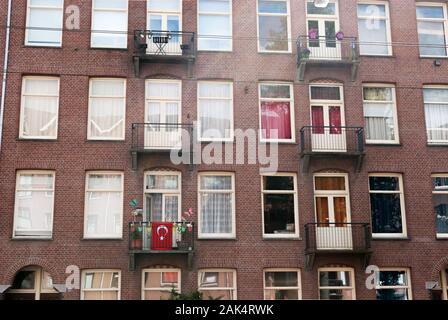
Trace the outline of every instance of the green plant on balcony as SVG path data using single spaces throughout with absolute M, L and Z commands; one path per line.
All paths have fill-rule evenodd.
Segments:
M 143 237 L 142 226 L 139 224 L 132 224 L 130 229 L 131 249 L 134 250 L 141 250 L 143 246 Z

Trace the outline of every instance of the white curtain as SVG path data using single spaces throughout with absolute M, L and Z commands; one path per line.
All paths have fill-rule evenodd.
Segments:
M 40 45 L 56 46 L 61 44 L 63 21 L 63 0 L 55 0 L 50 2 L 43 0 L 35 0 L 30 2 L 29 18 L 27 28 L 27 42 L 31 44 Z
M 181 7 L 182 0 L 148 0 L 148 9 L 150 10 L 165 11 L 174 11 L 176 12 L 180 11 Z
M 426 124 L 428 135 L 428 139 L 431 143 L 431 141 L 443 141 L 448 142 L 448 104 L 425 104 L 425 110 Z
M 102 138 L 119 139 L 124 137 L 124 127 L 125 105 L 124 80 L 92 80 L 91 87 L 90 110 L 90 119 L 89 123 L 90 127 L 90 138 Z
M 25 137 L 52 138 L 56 138 L 57 134 L 58 112 L 59 79 L 39 79 L 25 78 L 24 83 L 23 110 L 22 135 Z
M 204 138 L 219 138 L 217 139 L 229 138 L 231 134 L 232 110 L 231 89 L 232 84 L 199 83 L 199 116 L 201 128 L 201 137 Z
M 180 100 L 180 81 L 178 82 L 149 81 L 148 81 L 146 83 L 146 99 L 165 99 Z
M 201 190 L 213 190 L 214 192 L 201 191 L 201 211 L 202 233 L 215 234 L 227 234 L 232 233 L 232 192 L 231 194 L 232 186 L 232 177 L 206 176 L 201 178 Z M 216 192 L 216 190 L 222 190 L 222 192 Z
M 392 104 L 385 104 L 365 103 L 364 108 L 364 114 L 366 125 L 366 139 L 369 140 L 382 140 L 380 141 L 395 140 L 394 127 L 394 112 Z

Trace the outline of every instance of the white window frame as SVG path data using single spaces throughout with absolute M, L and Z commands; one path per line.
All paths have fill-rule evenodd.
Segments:
M 179 108 L 178 117 L 178 124 L 182 123 L 182 84 L 182 80 L 164 79 L 146 79 L 145 82 L 145 123 L 146 121 L 148 104 L 152 102 L 160 103 L 161 107 L 161 111 L 165 112 L 166 106 L 167 103 L 174 102 L 178 103 Z M 177 84 L 179 87 L 179 95 L 176 99 L 172 98 L 168 98 L 163 96 L 158 97 L 154 96 L 149 96 L 149 92 L 146 88 L 148 84 Z
M 419 56 L 422 57 L 436 58 L 437 57 L 441 58 L 446 57 L 448 56 L 448 14 L 447 7 L 445 3 L 435 2 L 416 2 L 416 7 L 442 7 L 444 14 L 444 19 L 432 18 L 418 18 L 417 16 L 417 40 L 418 38 L 418 22 L 442 22 L 444 27 L 445 35 L 445 48 L 447 55 L 441 55 L 443 56 L 435 55 L 422 55 L 419 51 Z M 421 46 L 419 42 L 419 50 L 422 45 Z
M 236 220 L 235 187 L 235 174 L 231 172 L 200 172 L 198 175 L 198 239 L 236 239 Z M 201 197 L 202 193 L 231 193 L 232 209 L 232 232 L 227 234 L 202 233 L 202 226 Z M 201 178 L 205 176 L 226 176 L 231 177 L 232 183 L 232 190 L 205 190 L 201 189 Z
M 370 213 L 370 217 L 372 225 L 372 239 L 400 239 L 407 238 L 407 229 L 406 216 L 405 199 L 404 190 L 403 175 L 398 173 L 369 173 L 368 177 L 369 199 L 370 197 L 371 194 L 399 194 L 400 196 L 401 217 L 402 221 L 402 233 L 373 233 L 373 227 L 372 214 L 371 203 L 370 198 L 369 201 Z M 370 190 L 370 177 L 384 177 L 399 178 L 399 191 L 377 190 Z
M 59 122 L 59 118 L 60 96 L 60 77 L 33 76 L 24 76 L 22 79 L 21 97 L 20 118 L 19 138 L 26 140 L 58 140 Z M 56 120 L 56 129 L 55 127 L 56 135 L 54 136 L 24 136 L 24 121 L 25 101 L 25 97 L 52 97 L 57 99 Z M 25 92 L 26 88 L 26 80 L 44 80 L 57 81 L 58 85 L 57 83 L 58 88 L 57 95 L 43 94 L 29 94 Z
M 209 291 L 229 290 L 233 290 L 234 300 L 237 300 L 237 270 L 233 269 L 225 269 L 216 268 L 212 269 L 199 269 L 198 272 L 198 292 Z M 217 273 L 232 273 L 234 286 L 232 287 L 201 287 L 201 275 L 206 272 Z
M 84 215 L 84 236 L 83 234 L 84 239 L 123 239 L 123 228 L 124 212 L 123 208 L 124 196 L 124 172 L 115 171 L 87 171 L 85 179 L 85 192 Z M 92 175 L 102 175 L 106 176 L 111 175 L 121 175 L 121 204 L 122 202 L 121 211 L 121 226 L 120 230 L 121 230 L 120 234 L 103 234 L 99 236 L 95 235 L 88 235 L 87 231 L 88 225 L 88 216 L 87 212 L 88 204 L 88 198 L 87 194 L 90 192 L 118 192 L 117 190 L 107 189 L 97 189 L 91 190 L 88 188 L 89 178 Z
M 390 88 L 392 92 L 392 101 L 367 100 L 365 100 L 364 95 L 364 89 L 363 92 L 363 109 L 366 104 L 372 103 L 377 104 L 393 104 L 394 127 L 394 131 L 395 139 L 393 140 L 369 140 L 368 141 L 366 137 L 366 144 L 400 144 L 399 130 L 397 106 L 396 93 L 396 89 L 395 85 L 391 84 L 373 83 L 366 83 L 362 85 L 362 88 Z M 363 114 L 364 121 L 365 123 L 365 117 Z
M 299 239 L 300 235 L 299 217 L 298 200 L 298 189 L 297 187 L 298 183 L 297 174 L 293 173 L 280 173 L 270 174 L 266 173 L 261 175 L 261 195 L 262 217 L 262 232 L 263 238 L 270 239 L 276 239 L 280 238 L 285 239 Z M 264 208 L 264 196 L 271 194 L 293 194 L 294 198 L 294 204 L 295 234 L 266 234 L 264 226 L 265 226 Z M 292 177 L 294 185 L 294 190 L 265 190 L 264 181 L 264 177 Z
M 448 267 L 444 268 L 443 268 L 441 272 L 442 288 L 443 292 L 442 296 L 443 300 L 448 300 L 448 275 L 447 277 L 448 271 Z
M 423 86 L 423 101 L 424 111 L 426 114 L 426 105 L 429 104 L 433 104 L 438 105 L 442 104 L 447 105 L 447 111 L 448 109 L 448 101 L 442 102 L 426 102 L 424 99 L 424 90 L 427 89 L 440 89 L 447 90 L 448 92 L 448 86 L 446 85 L 427 85 Z M 448 140 L 431 140 L 430 141 L 428 132 L 429 128 L 427 128 L 426 121 L 426 115 L 425 118 L 425 126 L 427 138 L 427 143 L 430 145 L 448 145 Z M 448 28 L 447 31 L 448 33 Z M 448 48 L 447 51 L 448 53 Z M 448 117 L 448 112 L 447 115 Z
M 230 11 L 229 13 L 217 12 L 199 11 L 199 0 L 197 0 L 197 24 L 198 36 L 197 34 L 198 40 L 197 42 L 198 46 L 198 51 L 207 52 L 232 52 L 233 50 L 233 0 L 228 0 L 229 2 Z M 203 15 L 208 15 L 217 16 L 215 15 L 224 16 L 229 16 L 230 39 L 225 38 L 225 40 L 230 40 L 230 47 L 228 50 L 222 49 L 201 49 L 199 44 L 199 40 L 202 36 L 199 33 L 200 16 Z
M 319 294 L 319 299 L 321 299 L 320 295 L 320 291 L 323 290 L 334 290 L 332 289 L 338 290 L 338 288 L 342 290 L 352 290 L 352 300 L 356 300 L 356 290 L 355 275 L 355 271 L 353 268 L 345 267 L 327 267 L 325 268 L 319 268 L 318 271 L 317 283 Z M 340 287 L 334 286 L 320 286 L 320 273 L 323 272 L 349 272 L 351 285 L 349 286 L 338 286 Z
M 198 142 L 234 142 L 234 83 L 231 81 L 197 81 L 197 118 L 198 116 L 197 122 Z M 201 109 L 201 100 L 226 100 L 230 101 L 230 115 L 231 117 L 229 130 L 231 135 L 227 138 L 214 138 L 202 137 Z M 230 96 L 226 98 L 221 98 L 200 96 L 200 85 L 203 84 L 209 83 L 221 85 L 225 84 L 226 85 L 230 85 Z
M 256 0 L 257 23 L 257 40 L 258 38 L 257 45 L 259 53 L 284 53 L 288 54 L 292 53 L 291 36 L 291 13 L 290 0 L 269 0 L 275 2 L 286 2 L 287 6 L 287 14 L 281 13 L 259 13 L 259 0 Z M 284 50 L 265 50 L 261 48 L 260 43 L 261 38 L 260 37 L 260 16 L 277 17 L 287 17 L 287 24 L 288 50 L 282 51 Z
M 267 268 L 269 269 L 264 269 L 263 274 L 263 282 L 264 300 L 268 300 L 266 298 L 266 291 L 269 290 L 297 290 L 298 294 L 298 300 L 302 300 L 302 291 L 301 274 L 301 270 L 296 268 Z M 266 273 L 285 273 L 287 272 L 293 272 L 297 273 L 297 287 L 267 287 L 266 282 Z
M 44 273 L 47 272 L 53 282 L 51 274 L 44 270 L 41 267 L 33 266 L 30 267 L 26 267 L 18 271 L 18 273 L 24 271 L 30 271 L 35 273 L 34 280 L 34 289 L 8 289 L 6 293 L 19 294 L 35 294 L 35 300 L 41 300 L 41 294 L 57 294 L 58 292 L 54 289 L 42 288 L 42 284 Z
M 126 108 L 127 86 L 127 79 L 123 78 L 89 78 L 89 95 L 88 116 L 87 135 L 87 139 L 93 141 L 125 141 L 126 123 Z M 121 137 L 117 138 L 111 137 L 96 137 L 92 136 L 91 127 L 91 116 L 92 102 L 93 98 L 121 99 L 123 99 L 123 120 L 120 122 L 123 122 L 123 127 Z M 123 97 L 115 96 L 94 96 L 92 93 L 93 83 L 96 81 L 119 81 L 120 79 L 123 83 Z
M 294 90 L 294 84 L 287 82 L 260 82 L 258 86 L 259 108 L 259 126 L 260 130 L 259 135 L 260 142 L 264 142 L 269 143 L 269 142 L 280 143 L 296 143 L 295 113 Z M 277 102 L 290 102 L 290 109 L 291 139 L 271 139 L 273 138 L 268 139 L 263 137 L 262 116 L 262 102 L 266 101 Z M 272 86 L 289 86 L 290 94 L 290 98 L 261 98 L 261 88 L 263 85 Z
M 402 272 L 404 271 L 406 275 L 406 280 L 408 285 L 402 286 L 403 285 L 393 286 L 380 286 L 378 283 L 380 279 L 380 275 L 377 272 L 376 277 L 375 290 L 388 289 L 405 289 L 407 290 L 408 300 L 412 300 L 412 290 L 411 277 L 411 273 L 409 268 L 381 268 L 380 267 L 379 272 L 390 272 L 388 271 L 394 272 L 394 271 L 398 272 Z
M 27 14 L 26 21 L 25 42 L 25 46 L 46 47 L 62 47 L 64 18 L 64 4 L 65 6 L 64 0 L 62 0 L 62 7 L 35 5 L 31 5 L 31 0 L 27 0 Z M 56 10 L 60 10 L 61 12 L 61 30 L 54 29 L 56 30 L 53 31 L 60 31 L 60 36 L 59 43 L 30 43 L 29 40 L 29 28 L 32 28 L 29 26 L 30 20 L 30 13 L 32 8 L 41 9 Z
M 143 187 L 145 200 L 143 204 L 144 216 L 147 212 L 146 201 L 146 196 L 152 194 L 162 194 L 162 219 L 164 222 L 166 218 L 165 205 L 165 200 L 166 196 L 177 196 L 178 200 L 178 217 L 177 219 L 180 223 L 182 214 L 181 212 L 182 204 L 182 173 L 177 171 L 146 171 L 144 174 L 144 183 Z M 146 187 L 147 177 L 152 175 L 157 176 L 178 176 L 178 189 L 147 189 Z M 147 269 L 150 270 L 155 270 L 153 269 Z
M 146 269 L 142 269 L 142 274 L 141 278 L 142 278 L 141 286 L 142 290 L 141 291 L 141 300 L 148 300 L 144 298 L 147 291 L 157 291 L 166 292 L 170 293 L 171 292 L 173 288 L 164 287 L 160 286 L 160 287 L 149 288 L 145 287 L 145 277 L 146 273 L 172 273 L 176 272 L 178 275 L 178 287 L 176 291 L 175 289 L 175 292 L 180 293 L 182 292 L 181 286 L 182 282 L 181 273 L 181 269 L 177 268 L 144 268 Z
M 13 233 L 13 239 L 23 239 L 21 238 L 30 239 L 51 239 L 53 235 L 54 221 L 54 213 L 55 193 L 56 185 L 55 187 L 56 177 L 56 172 L 53 170 L 19 170 L 16 174 L 15 200 L 14 212 Z M 53 189 L 38 189 L 38 191 L 43 192 L 53 192 L 53 199 L 51 207 L 51 223 L 50 230 L 33 230 L 29 232 L 49 232 L 51 235 L 42 235 L 44 236 L 34 235 L 30 236 L 26 235 L 17 235 L 16 232 L 17 225 L 17 221 L 19 217 L 19 209 L 17 196 L 18 192 L 37 191 L 34 189 L 19 189 L 20 176 L 25 174 L 48 175 L 52 174 L 52 179 Z
M 122 31 L 121 31 L 113 30 L 91 30 L 91 42 L 90 44 L 91 48 L 96 48 L 119 49 L 127 49 L 128 45 L 128 32 L 129 12 L 128 14 L 129 6 L 129 0 L 126 0 L 127 4 L 126 9 L 114 8 L 111 7 L 107 8 L 95 8 L 95 4 L 96 0 L 92 0 L 92 10 L 91 25 L 93 28 L 95 16 L 95 12 L 125 12 L 126 14 L 126 31 L 124 31 L 126 35 L 126 43 L 124 47 L 103 46 L 97 45 L 94 44 L 94 33 L 100 34 L 105 33 L 100 31 L 105 31 L 106 34 L 107 33 L 112 33 L 121 34 Z
M 80 300 L 84 300 L 85 292 L 101 292 L 101 296 L 103 296 L 103 292 L 118 292 L 117 296 L 117 300 L 121 300 L 121 270 L 117 269 L 86 269 L 82 271 L 80 293 Z M 103 275 L 101 281 L 105 280 L 104 279 L 104 273 L 108 273 L 106 272 L 118 273 L 118 289 L 112 288 L 106 288 L 88 289 L 84 288 L 87 273 L 103 273 Z
M 366 1 L 361 1 L 356 4 L 359 5 L 385 5 L 385 16 L 361 16 L 357 15 L 357 23 L 361 19 L 368 19 L 373 20 L 371 19 L 381 20 L 385 21 L 386 30 L 387 42 L 388 53 L 384 54 L 359 53 L 362 56 L 393 56 L 393 51 L 391 29 L 391 21 L 390 16 L 389 1 L 380 1 L 368 0 Z
M 438 233 L 436 227 L 436 235 L 437 239 L 448 239 L 448 233 Z M 432 193 L 433 197 L 438 194 L 447 195 L 448 197 L 448 190 L 444 191 L 438 191 L 434 190 L 434 186 L 433 185 Z M 448 174 L 435 174 L 431 175 L 431 177 L 432 181 L 435 178 L 447 178 L 448 180 Z M 434 210 L 433 213 L 434 214 L 435 214 Z M 437 218 L 436 216 L 436 220 L 437 222 Z

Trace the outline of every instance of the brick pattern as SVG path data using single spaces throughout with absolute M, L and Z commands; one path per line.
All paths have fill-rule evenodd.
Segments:
M 258 98 L 257 83 L 263 80 L 296 81 L 296 52 L 289 54 L 257 54 L 257 40 L 256 0 L 233 1 L 233 53 L 199 52 L 192 79 L 186 78 L 186 67 L 181 65 L 151 64 L 143 65 L 140 78 L 134 78 L 132 61 L 133 37 L 129 36 L 129 50 L 104 50 L 90 49 L 91 1 L 65 0 L 65 5 L 78 5 L 81 10 L 81 31 L 64 31 L 62 48 L 31 48 L 23 46 L 27 0 L 15 0 L 13 7 L 10 60 L 5 111 L 3 145 L 0 156 L 0 284 L 10 284 L 17 270 L 28 265 L 40 265 L 51 273 L 56 283 L 63 283 L 66 266 L 74 264 L 82 268 L 116 268 L 122 270 L 122 299 L 139 299 L 141 290 L 141 268 L 158 265 L 170 265 L 182 268 L 182 288 L 187 292 L 196 289 L 198 268 L 233 268 L 237 270 L 238 298 L 243 299 L 263 299 L 263 268 L 302 268 L 303 299 L 318 298 L 317 268 L 329 265 L 343 265 L 355 268 L 357 299 L 374 299 L 376 294 L 364 287 L 365 276 L 360 259 L 342 255 L 318 259 L 312 271 L 304 271 L 304 240 L 263 240 L 259 167 L 255 165 L 199 165 L 191 172 L 185 166 L 172 166 L 167 156 L 153 155 L 141 157 L 138 172 L 131 171 L 130 143 L 131 124 L 144 120 L 144 78 L 169 77 L 183 79 L 182 107 L 184 123 L 196 118 L 196 81 L 203 79 L 226 79 L 234 81 L 234 110 L 235 128 L 258 128 Z M 363 57 L 357 80 L 350 83 L 348 71 L 341 69 L 316 68 L 308 69 L 304 83 L 294 83 L 295 118 L 297 138 L 301 127 L 310 123 L 308 83 L 320 79 L 332 79 L 344 83 L 346 123 L 350 125 L 363 125 L 362 97 L 361 83 L 365 82 L 394 83 L 397 87 L 398 118 L 401 146 L 368 146 L 362 172 L 356 174 L 351 160 L 313 161 L 309 175 L 299 171 L 298 145 L 280 145 L 280 171 L 298 173 L 300 232 L 306 223 L 314 221 L 313 188 L 312 172 L 332 169 L 349 173 L 352 221 L 370 221 L 368 174 L 374 172 L 403 173 L 407 224 L 409 239 L 400 241 L 374 241 L 371 263 L 383 267 L 410 267 L 413 297 L 417 299 L 429 299 L 424 282 L 438 279 L 440 270 L 448 266 L 448 249 L 446 242 L 435 239 L 435 219 L 432 209 L 431 174 L 448 172 L 446 164 L 447 148 L 427 146 L 422 93 L 419 88 L 424 84 L 448 84 L 448 62 L 443 59 L 441 67 L 433 67 L 433 59 L 419 59 L 418 47 L 396 45 L 393 49 L 393 56 L 386 58 Z M 142 203 L 142 186 L 144 170 L 166 167 L 182 171 L 182 202 L 184 211 L 191 206 L 197 213 L 197 173 L 201 171 L 233 171 L 236 177 L 236 240 L 197 240 L 193 271 L 187 271 L 186 258 L 166 256 L 149 256 L 138 258 L 136 272 L 128 272 L 127 224 L 132 218 L 127 202 L 135 197 Z M 56 185 L 53 241 L 11 241 L 13 223 L 15 176 L 19 169 L 50 169 L 56 171 Z M 125 188 L 123 241 L 83 240 L 85 172 L 89 170 L 119 170 L 124 172 Z M 21 82 L 22 75 L 60 75 L 61 81 L 58 140 L 52 142 L 18 141 Z M 87 142 L 88 78 L 101 76 L 127 77 L 126 142 Z M 417 31 L 414 0 L 390 1 L 392 38 L 394 42 L 417 43 Z M 357 36 L 356 0 L 339 1 L 341 28 L 347 36 Z M 293 39 L 305 32 L 305 0 L 291 1 L 291 22 Z M 140 29 L 146 25 L 145 1 L 129 1 L 129 30 Z M 197 5 L 195 0 L 183 0 L 183 31 L 197 31 Z M 79 291 L 75 290 L 64 295 L 64 299 L 79 299 Z M 0 22 L 5 25 L 5 0 L 0 6 Z M 0 28 L 0 38 L 4 40 L 4 28 Z

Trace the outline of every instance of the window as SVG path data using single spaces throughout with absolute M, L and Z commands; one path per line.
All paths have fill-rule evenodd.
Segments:
M 171 269 L 167 268 L 165 269 L 144 269 L 142 273 L 142 300 L 170 300 L 171 296 L 171 292 L 174 290 L 180 294 L 181 288 L 181 269 Z
M 297 300 L 301 299 L 301 289 L 300 270 L 296 269 L 283 269 L 279 270 L 273 269 L 269 269 L 264 271 L 264 300 Z
M 429 144 L 448 144 L 448 87 L 425 87 L 423 90 L 425 109 L 426 126 Z
M 198 126 L 199 136 L 201 141 L 233 141 L 233 83 L 227 82 L 198 82 L 198 107 L 199 121 Z
M 88 136 L 89 140 L 124 140 L 125 136 L 125 120 L 126 98 L 126 79 L 90 79 L 89 115 Z
M 25 40 L 25 45 L 36 46 L 58 47 L 62 45 L 63 14 L 64 0 L 28 0 L 26 29 Z
M 408 300 L 412 299 L 411 292 L 410 275 L 410 271 L 407 269 L 381 269 L 379 273 L 376 276 L 376 296 L 377 300 Z
M 128 0 L 92 0 L 92 23 L 91 46 L 98 48 L 127 48 L 128 16 Z
M 406 237 L 406 229 L 403 191 L 402 176 L 399 174 L 371 174 L 369 177 L 369 183 L 372 226 L 372 232 L 374 237 L 393 238 L 397 238 Z
M 120 292 L 121 272 L 118 270 L 86 270 L 82 272 L 82 277 L 81 300 L 120 300 Z
M 420 48 L 420 56 L 438 57 L 437 56 L 443 57 L 447 56 L 447 42 L 446 38 L 447 34 L 447 16 L 446 5 L 439 3 L 432 3 L 418 4 L 417 2 L 416 12 L 417 10 L 417 17 L 418 33 Z
M 363 86 L 364 113 L 364 117 L 366 125 L 366 139 L 367 143 L 375 143 L 394 144 L 399 143 L 398 128 L 397 113 L 395 93 L 395 86 L 385 85 L 368 84 Z
M 59 78 L 53 77 L 24 77 L 22 83 L 21 115 L 20 120 L 20 131 L 19 136 L 23 139 L 57 139 L 58 121 L 59 97 Z
M 290 5 L 289 0 L 257 0 L 258 20 L 258 35 L 259 39 L 258 46 L 260 52 L 291 52 L 291 43 L 289 39 L 291 38 L 290 27 Z
M 16 273 L 12 286 L 5 292 L 6 300 L 47 300 L 58 299 L 59 293 L 53 288 L 53 280 L 50 274 L 41 268 L 39 267 L 26 267 Z
M 358 4 L 358 24 L 360 48 L 360 53 L 363 55 L 392 55 L 391 37 L 389 11 L 389 3 L 384 1 L 371 1 Z
M 123 200 L 123 174 L 111 172 L 88 172 L 86 178 L 85 214 L 85 223 L 84 238 L 122 238 Z
M 198 0 L 198 50 L 217 51 L 232 51 L 232 0 Z
M 13 238 L 52 238 L 53 222 L 55 178 L 55 173 L 50 171 L 18 171 L 17 174 L 15 204 L 14 229 Z
M 448 175 L 432 175 L 433 187 L 433 201 L 434 211 L 436 219 L 437 235 L 438 238 L 448 238 Z
M 198 216 L 199 232 L 199 238 L 235 238 L 235 196 L 234 175 L 231 173 L 199 173 L 199 212 Z
M 145 221 L 158 222 L 175 222 L 180 221 L 181 209 L 180 201 L 181 197 L 181 173 L 166 171 L 160 171 L 156 172 L 147 172 L 145 175 Z
M 442 270 L 441 275 L 442 283 L 442 287 L 443 291 L 442 296 L 443 300 L 448 300 L 448 269 L 444 270 Z
M 264 231 L 263 233 L 265 237 L 289 237 L 293 236 L 297 237 L 299 235 L 297 199 L 297 186 L 296 175 L 292 174 L 278 174 L 274 175 L 268 175 L 262 176 L 262 183 L 263 211 Z
M 203 293 L 203 299 L 206 300 L 212 299 L 229 300 L 237 300 L 236 274 L 236 270 L 216 269 L 208 269 L 206 270 L 199 270 L 198 275 L 198 290 Z
M 260 110 L 261 118 L 261 141 L 290 142 L 294 142 L 295 140 L 294 110 L 293 91 L 293 86 L 290 84 L 281 84 L 261 83 L 259 86 Z
M 324 268 L 319 270 L 319 296 L 321 300 L 356 300 L 355 291 L 354 274 L 354 270 L 350 268 Z

